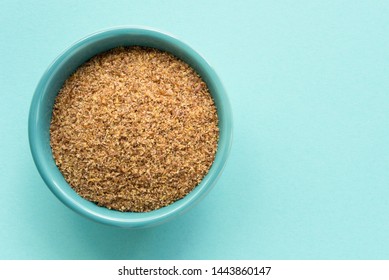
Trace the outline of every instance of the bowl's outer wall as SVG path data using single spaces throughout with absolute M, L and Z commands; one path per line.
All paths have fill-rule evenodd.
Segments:
M 30 107 L 29 126 L 29 136 L 31 152 L 39 172 L 45 182 L 54 194 L 66 205 L 77 212 L 93 220 L 112 225 L 129 228 L 145 227 L 161 223 L 181 214 L 203 198 L 215 184 L 225 165 L 232 144 L 232 113 L 227 95 L 220 81 L 212 67 L 197 53 L 187 45 L 170 35 L 150 29 L 140 28 L 115 28 L 93 34 L 77 42 L 54 61 L 42 77 L 37 87 Z M 166 207 L 146 213 L 124 213 L 100 207 L 80 197 L 67 183 L 54 162 L 50 145 L 50 138 L 49 131 L 52 111 L 56 96 L 66 79 L 81 65 L 95 55 L 118 46 L 131 46 L 138 45 L 156 48 L 169 52 L 186 62 L 193 67 L 208 85 L 216 106 L 219 120 L 220 137 L 218 145 L 218 149 L 215 160 L 209 172 L 198 186 L 184 198 Z

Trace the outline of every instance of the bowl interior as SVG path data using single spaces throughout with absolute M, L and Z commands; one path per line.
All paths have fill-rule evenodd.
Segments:
M 158 224 L 181 213 L 192 206 L 203 197 L 213 187 L 225 164 L 231 144 L 231 109 L 225 92 L 217 76 L 211 67 L 201 56 L 188 46 L 171 36 L 153 30 L 133 28 L 119 28 L 96 33 L 76 43 L 57 58 L 45 73 L 38 85 L 31 104 L 29 122 L 29 136 L 32 155 L 39 171 L 45 182 L 54 194 L 65 204 L 77 212 L 91 219 L 108 224 L 124 227 L 143 227 Z M 207 84 L 216 105 L 219 121 L 220 137 L 215 160 L 209 172 L 199 185 L 185 197 L 168 206 L 149 212 L 143 213 L 121 212 L 101 207 L 80 197 L 68 184 L 55 164 L 50 146 L 50 137 L 49 132 L 52 110 L 56 96 L 66 79 L 82 64 L 97 54 L 119 46 L 131 46 L 137 45 L 156 48 L 173 54 L 187 63 L 194 68 Z

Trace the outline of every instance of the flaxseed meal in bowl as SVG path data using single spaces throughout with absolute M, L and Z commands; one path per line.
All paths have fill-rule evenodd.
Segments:
M 142 227 L 161 223 L 191 207 L 208 193 L 221 173 L 226 161 L 231 143 L 231 111 L 227 96 L 216 74 L 204 59 L 184 43 L 164 33 L 142 28 L 116 28 L 94 34 L 78 42 L 57 58 L 44 75 L 38 85 L 31 104 L 29 122 L 29 139 L 33 158 L 42 177 L 53 193 L 64 203 L 77 212 L 96 221 L 128 228 Z

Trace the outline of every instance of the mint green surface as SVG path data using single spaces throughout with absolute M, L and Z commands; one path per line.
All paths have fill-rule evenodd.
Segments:
M 0 259 L 389 259 L 389 1 L 194 1 L 4 1 L 0 1 L 0 128 Z M 226 169 L 215 187 L 201 203 L 184 215 L 159 227 L 132 231 L 101 225 L 83 218 L 67 208 L 52 195 L 37 172 L 29 150 L 27 132 L 28 111 L 34 90 L 42 74 L 55 57 L 75 41 L 95 31 L 118 25 L 145 25 L 169 32 L 186 42 L 205 57 L 219 75 L 229 96 L 234 114 L 234 141 Z

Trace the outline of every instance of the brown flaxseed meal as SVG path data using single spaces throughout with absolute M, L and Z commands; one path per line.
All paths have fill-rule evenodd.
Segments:
M 157 209 L 170 204 L 186 195 L 196 187 L 211 167 L 216 153 L 219 133 L 216 108 L 207 86 L 195 71 L 187 64 L 168 53 L 151 48 L 139 47 L 119 47 L 94 57 L 81 66 L 66 80 L 55 101 L 50 130 L 50 140 L 55 162 L 66 180 L 78 194 L 100 206 L 121 211 L 145 212 Z

